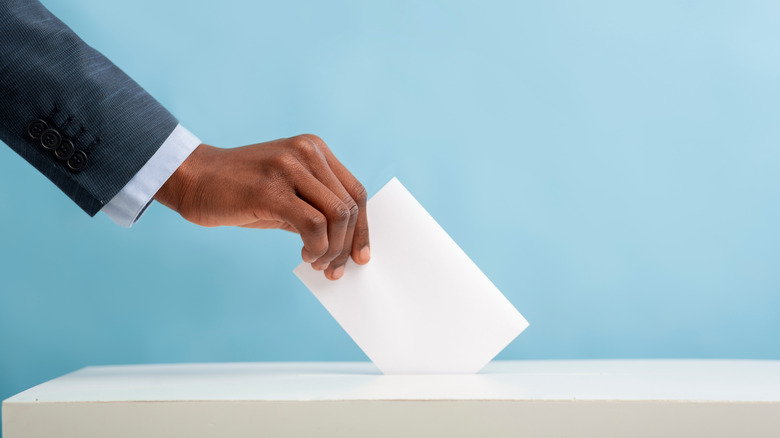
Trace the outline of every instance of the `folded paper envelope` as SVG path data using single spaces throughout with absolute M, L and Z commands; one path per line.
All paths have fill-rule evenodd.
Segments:
M 333 282 L 304 262 L 294 272 L 381 371 L 386 374 L 476 373 L 527 327 L 528 323 L 522 316 L 405 188 L 395 177 L 369 200 L 367 208 L 371 243 L 371 262 L 361 267 L 350 260 L 341 279 Z

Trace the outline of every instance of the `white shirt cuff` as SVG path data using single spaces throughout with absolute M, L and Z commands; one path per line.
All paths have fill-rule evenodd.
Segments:
M 181 125 L 179 123 L 152 157 L 109 203 L 104 206 L 101 211 L 107 215 L 118 225 L 129 228 L 137 221 L 153 200 L 154 195 L 201 142 L 198 138 Z

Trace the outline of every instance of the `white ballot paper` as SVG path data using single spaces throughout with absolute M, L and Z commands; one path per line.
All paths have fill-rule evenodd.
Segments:
M 381 371 L 386 374 L 459 374 L 476 373 L 526 328 L 529 323 L 523 317 L 397 179 L 393 178 L 368 203 L 367 209 L 371 243 L 371 261 L 362 267 L 349 259 L 342 279 L 332 281 L 306 263 L 299 265 L 294 272 Z

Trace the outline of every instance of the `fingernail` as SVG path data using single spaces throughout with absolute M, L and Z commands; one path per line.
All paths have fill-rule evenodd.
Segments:
M 302 257 L 304 262 L 307 263 L 311 263 L 316 260 L 311 255 L 306 249 L 303 249 L 302 252 Z
M 312 266 L 312 268 L 318 271 L 322 271 L 326 268 L 325 267 L 315 263 L 313 263 Z
M 363 264 L 370 260 L 370 249 L 367 245 L 360 250 L 360 258 Z
M 333 279 L 338 279 L 342 277 L 344 271 L 344 267 L 343 265 L 338 267 L 334 270 L 332 275 Z

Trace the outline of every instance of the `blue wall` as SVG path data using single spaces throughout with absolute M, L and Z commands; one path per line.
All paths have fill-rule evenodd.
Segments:
M 780 58 L 777 2 L 625 2 L 303 1 L 49 0 L 43 2 L 83 37 L 125 69 L 206 142 L 228 148 L 311 131 L 323 137 L 372 194 L 396 175 L 530 321 L 532 326 L 500 355 L 501 359 L 570 358 L 780 358 Z M 198 228 L 156 204 L 132 230 L 120 229 L 102 215 L 92 220 L 8 148 L 0 149 L 0 398 L 88 364 L 211 361 L 362 360 L 366 358 L 291 272 L 298 262 L 300 242 L 285 232 Z

